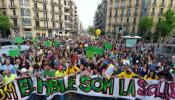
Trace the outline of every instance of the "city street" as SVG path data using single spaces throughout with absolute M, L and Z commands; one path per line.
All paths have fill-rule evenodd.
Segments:
M 74 100 L 157 100 L 175 100 L 175 36 L 174 32 L 175 26 L 175 0 L 0 0 L 0 100 Z

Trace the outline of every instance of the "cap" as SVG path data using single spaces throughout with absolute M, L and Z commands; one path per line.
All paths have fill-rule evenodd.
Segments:
M 26 68 L 22 68 L 21 71 L 21 73 L 23 73 L 27 72 L 27 69 Z
M 64 69 L 62 68 L 64 67 L 59 65 L 58 68 L 60 70 Z

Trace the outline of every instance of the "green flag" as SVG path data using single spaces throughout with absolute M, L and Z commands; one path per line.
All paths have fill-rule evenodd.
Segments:
M 56 47 L 58 47 L 59 43 L 58 41 L 54 41 L 53 45 Z
M 24 42 L 22 41 L 24 41 L 22 37 L 16 37 L 15 39 L 15 43 L 19 43 L 20 44 Z
M 51 42 L 48 40 L 49 41 L 45 41 L 44 44 L 46 47 L 50 47 L 51 46 Z
M 39 41 L 38 37 L 36 37 L 32 39 L 32 42 L 39 42 Z
M 9 50 L 9 55 L 12 57 L 19 57 L 20 53 L 20 51 L 18 50 Z
M 95 47 L 94 50 L 95 54 L 103 54 L 105 50 L 102 48 Z
M 112 49 L 112 44 L 108 43 L 109 42 L 104 42 L 104 44 L 103 44 L 105 49 L 110 50 Z
M 86 50 L 86 57 L 89 58 L 93 58 L 94 56 L 94 52 L 89 50 Z

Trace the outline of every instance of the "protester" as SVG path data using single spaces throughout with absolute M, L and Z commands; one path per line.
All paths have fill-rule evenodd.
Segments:
M 7 84 L 14 81 L 15 79 L 16 77 L 17 79 L 17 75 L 10 72 L 12 71 L 8 70 L 5 70 L 4 75 L 5 73 L 4 82 L 6 84 Z
M 5 63 L 6 64 L 2 66 L 2 70 L 5 70 L 3 71 L 8 70 L 13 74 L 17 74 L 15 67 L 11 64 L 10 65 L 10 60 L 8 59 L 6 59 Z
M 20 78 L 21 77 L 29 77 L 30 76 L 27 69 L 26 68 L 22 68 L 20 72 L 21 72 Z
M 49 77 L 55 77 L 55 70 L 51 69 L 52 68 L 48 65 L 46 65 L 44 71 L 42 72 L 42 76 L 46 78 Z
M 59 65 L 58 68 L 58 69 L 55 73 L 55 77 L 64 77 L 65 76 L 65 72 L 63 70 L 63 66 Z
M 153 70 L 152 72 L 151 70 L 149 74 L 144 76 L 144 79 L 147 80 L 158 80 L 158 76 L 156 76 L 156 72 Z

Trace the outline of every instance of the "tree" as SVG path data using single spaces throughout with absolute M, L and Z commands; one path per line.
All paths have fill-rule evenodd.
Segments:
M 147 34 L 151 29 L 154 23 L 152 18 L 145 16 L 147 17 L 142 17 L 139 22 L 139 28 L 140 32 L 144 34 L 143 37 L 144 35 L 144 39 L 145 38 Z
M 1 11 L 0 13 L 0 33 L 2 36 L 6 36 L 4 33 L 8 30 L 10 29 L 11 23 L 10 25 L 10 21 L 7 15 L 6 17 Z
M 93 34 L 94 31 L 92 26 L 89 26 L 87 30 L 87 31 L 89 34 Z
M 166 11 L 164 15 L 163 13 L 164 18 L 159 22 L 158 21 L 157 27 L 157 31 L 160 35 L 162 38 L 162 43 L 163 43 L 166 37 L 171 35 L 171 34 L 175 27 L 175 14 L 173 10 L 169 9 L 167 12 Z

